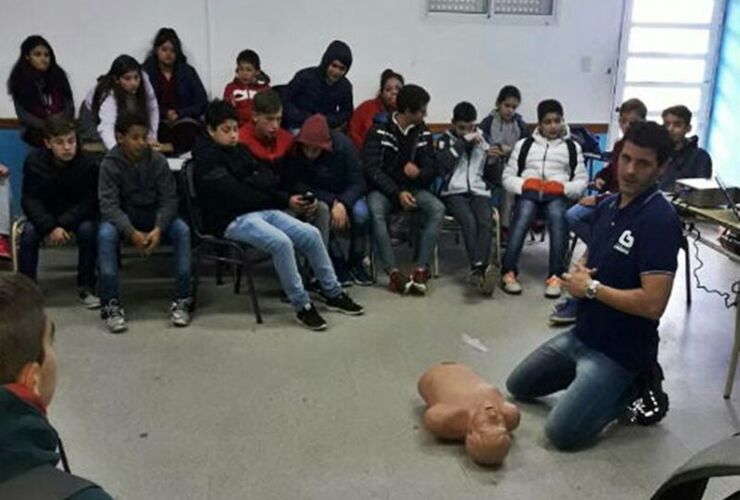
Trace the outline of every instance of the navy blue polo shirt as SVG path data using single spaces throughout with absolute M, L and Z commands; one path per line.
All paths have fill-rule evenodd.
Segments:
M 682 235 L 680 222 L 673 208 L 655 185 L 642 193 L 624 208 L 619 208 L 619 193 L 601 201 L 591 216 L 591 237 L 588 252 L 588 267 L 598 269 L 594 277 L 606 286 L 624 290 L 640 288 L 642 274 L 661 274 L 674 275 L 677 267 L 677 257 Z M 658 321 L 621 312 L 597 300 L 584 299 L 579 302 L 575 334 L 586 345 L 605 354 L 628 370 L 644 370 L 657 360 L 658 344 Z

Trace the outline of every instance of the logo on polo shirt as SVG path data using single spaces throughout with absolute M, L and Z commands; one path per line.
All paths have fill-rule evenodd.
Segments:
M 634 244 L 634 237 L 632 234 L 631 230 L 625 230 L 621 235 L 616 243 L 613 248 L 618 251 L 626 255 L 629 255 L 630 251 Z

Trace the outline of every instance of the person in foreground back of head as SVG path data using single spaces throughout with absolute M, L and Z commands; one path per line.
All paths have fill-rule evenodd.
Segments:
M 564 289 L 579 301 L 575 327 L 543 344 L 520 363 L 507 380 L 507 389 L 518 400 L 532 400 L 564 390 L 547 418 L 544 433 L 559 450 L 579 448 L 592 442 L 608 424 L 625 414 L 629 405 L 648 389 L 661 399 L 663 415 L 667 409 L 667 397 L 660 388 L 661 371 L 658 362 L 658 325 L 670 297 L 682 233 L 678 217 L 669 202 L 661 195 L 657 184 L 672 149 L 668 131 L 654 122 L 639 122 L 630 126 L 624 138 L 618 166 L 619 192 L 602 201 L 592 213 L 590 242 L 586 253 L 562 279 Z
M 54 347 L 54 326 L 44 312 L 44 301 L 40 291 L 30 278 L 19 274 L 0 275 L 0 388 L 0 498 L 17 499 L 55 498 L 77 500 L 104 500 L 113 498 L 96 484 L 70 474 L 58 434 L 47 419 L 46 412 L 54 394 L 57 374 L 57 362 Z M 61 459 L 66 472 L 55 468 Z

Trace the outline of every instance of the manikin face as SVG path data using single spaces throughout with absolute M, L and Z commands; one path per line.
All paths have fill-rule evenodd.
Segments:
M 563 133 L 563 120 L 562 116 L 556 113 L 547 113 L 539 124 L 540 133 L 548 140 L 553 140 L 559 138 Z
M 401 81 L 395 78 L 389 78 L 386 82 L 382 90 L 381 94 L 381 98 L 386 108 L 393 110 L 396 108 L 396 102 L 397 96 L 399 92 L 402 87 Z
M 116 132 L 116 136 L 118 143 L 123 151 L 125 156 L 130 160 L 135 162 L 143 158 L 149 146 L 147 141 L 148 131 L 147 127 L 140 125 L 134 125 L 125 133 Z
M 75 157 L 77 150 L 77 142 L 75 132 L 71 132 L 64 135 L 54 136 L 49 139 L 44 139 L 45 146 L 52 152 L 53 156 L 58 162 L 65 163 L 70 162 Z
M 174 65 L 176 61 L 176 53 L 174 45 L 168 41 L 156 48 L 156 53 L 158 60 L 161 65 L 169 67 Z
M 209 135 L 215 142 L 221 146 L 235 147 L 238 142 L 238 121 L 231 119 L 227 119 L 216 127 L 215 129 L 208 126 L 207 129 Z
M 277 113 L 269 114 L 261 114 L 255 113 L 253 117 L 255 127 L 255 131 L 258 136 L 264 139 L 271 140 L 275 138 L 280 127 L 282 119 L 282 108 Z
M 246 85 L 254 83 L 256 79 L 258 73 L 256 69 L 252 64 L 244 62 L 239 62 L 236 69 L 236 75 L 241 83 Z
M 511 440 L 505 424 L 504 416 L 495 404 L 483 404 L 473 414 L 465 440 L 465 446 L 468 453 L 475 462 L 486 465 L 496 465 L 502 463 L 510 448 Z
M 341 79 L 347 72 L 347 66 L 337 60 L 333 60 L 327 68 L 327 81 L 330 85 L 335 83 Z
M 630 125 L 637 122 L 644 120 L 637 112 L 632 111 L 625 113 L 620 113 L 618 120 L 619 127 L 623 136 L 626 133 Z
M 630 141 L 626 141 L 621 152 L 618 162 L 618 180 L 621 193 L 631 198 L 638 195 L 657 181 L 663 170 L 662 166 L 658 165 L 656 153 L 653 149 L 638 146 Z
M 141 82 L 141 77 L 140 72 L 136 70 L 132 70 L 123 74 L 122 76 L 116 79 L 116 81 L 120 86 L 124 92 L 131 94 L 135 94 L 138 90 Z
M 672 114 L 665 114 L 663 117 L 663 125 L 667 130 L 671 139 L 676 146 L 682 144 L 685 139 L 686 135 L 690 132 L 692 128 L 690 124 L 686 124 L 684 120 Z
M 518 99 L 514 97 L 508 97 L 499 104 L 498 108 L 499 114 L 504 121 L 511 121 L 513 118 L 520 103 Z
M 38 45 L 32 49 L 26 57 L 32 67 L 37 71 L 44 72 L 49 69 L 51 58 L 50 52 L 45 45 Z

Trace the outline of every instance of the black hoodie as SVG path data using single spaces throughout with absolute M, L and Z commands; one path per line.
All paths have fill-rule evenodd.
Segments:
M 55 166 L 52 154 L 48 149 L 38 149 L 29 154 L 24 163 L 24 169 L 21 204 L 26 216 L 40 234 L 47 235 L 56 227 L 61 227 L 68 231 L 75 231 L 81 222 L 97 218 L 98 210 L 97 194 L 98 166 L 92 158 L 79 154 L 64 166 Z
M 695 136 L 690 138 L 686 141 L 681 149 L 672 151 L 671 157 L 659 182 L 659 187 L 662 191 L 675 192 L 675 183 L 677 179 L 694 178 L 712 178 L 712 163 L 710 155 L 703 149 L 698 147 L 698 137 Z
M 346 124 L 349 120 L 353 109 L 353 94 L 351 82 L 344 76 L 339 80 L 331 85 L 326 82 L 327 69 L 332 61 L 337 60 L 344 64 L 348 72 L 352 64 L 352 55 L 351 50 L 347 44 L 341 41 L 335 40 L 327 47 L 319 66 L 306 68 L 299 70 L 283 90 L 284 117 L 283 122 L 284 127 L 290 129 L 300 128 L 304 121 L 310 116 L 316 113 L 320 113 L 326 116 L 330 128 L 334 129 Z

